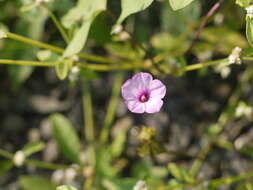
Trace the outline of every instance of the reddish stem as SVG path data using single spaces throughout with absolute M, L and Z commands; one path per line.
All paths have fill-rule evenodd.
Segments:
M 218 2 L 214 4 L 212 8 L 211 8 L 203 19 L 199 27 L 199 28 L 195 34 L 192 42 L 186 53 L 187 53 L 187 54 L 191 52 L 193 47 L 198 39 L 201 33 L 204 29 L 204 28 L 207 23 L 209 19 L 219 8 L 224 1 L 225 0 L 219 0 Z

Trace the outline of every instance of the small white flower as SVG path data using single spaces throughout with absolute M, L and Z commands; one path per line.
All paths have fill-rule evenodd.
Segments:
M 64 178 L 64 173 L 65 175 L 64 170 L 57 170 L 55 171 L 54 171 L 51 177 L 51 180 L 53 183 L 60 184 L 63 182 Z
M 26 158 L 25 153 L 24 155 L 23 151 L 18 151 L 14 154 L 13 161 L 14 165 L 18 167 L 19 167 L 23 165 Z
M 122 25 L 115 25 L 113 28 L 111 33 L 114 34 L 119 34 L 123 29 Z
M 223 67 L 220 72 L 221 77 L 225 79 L 226 78 L 228 77 L 231 72 L 231 68 L 229 67 Z
M 124 31 L 123 31 L 119 33 L 119 37 L 121 41 L 125 41 L 129 39 L 130 39 L 130 34 L 128 32 Z
M 73 168 L 69 168 L 65 170 L 64 181 L 64 182 L 69 184 L 73 182 L 73 181 L 77 175 L 77 173 L 75 169 Z
M 253 5 L 250 6 L 246 8 L 247 14 L 248 17 L 253 18 Z
M 248 105 L 244 102 L 239 102 L 239 104 L 236 109 L 235 112 L 236 117 L 243 117 L 241 116 L 251 117 L 251 116 L 253 112 L 252 107 Z
M 69 79 L 72 83 L 73 82 L 77 81 L 80 71 L 80 68 L 77 66 L 76 66 L 72 67 L 72 68 L 69 75 Z
M 229 55 L 228 59 L 229 61 L 229 63 L 234 64 L 232 63 L 241 64 L 241 60 L 240 57 L 242 50 L 240 47 L 236 47 L 231 51 L 233 52 Z
M 134 185 L 133 190 L 148 190 L 148 188 L 145 182 L 146 181 L 140 180 L 135 184 L 135 187 Z

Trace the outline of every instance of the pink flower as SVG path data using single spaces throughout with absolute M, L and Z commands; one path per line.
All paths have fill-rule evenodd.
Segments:
M 125 82 L 121 88 L 122 95 L 124 99 L 126 105 L 131 112 L 136 113 L 154 113 L 159 112 L 163 104 L 163 102 L 162 97 L 163 99 L 166 93 L 166 88 L 164 84 L 159 80 L 155 79 L 153 81 L 152 74 L 142 72 L 135 75 L 130 79 L 129 79 Z

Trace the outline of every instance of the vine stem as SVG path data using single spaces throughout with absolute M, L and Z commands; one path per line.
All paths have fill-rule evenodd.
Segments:
M 112 92 L 111 98 L 108 105 L 107 111 L 104 122 L 102 130 L 100 137 L 100 143 L 103 144 L 108 140 L 110 129 L 114 119 L 116 110 L 118 103 L 120 92 L 121 86 L 123 81 L 124 75 L 122 72 L 120 72 L 115 75 L 114 84 Z
M 85 125 L 84 127 L 85 131 L 84 132 L 86 139 L 88 143 L 88 144 L 92 144 L 94 141 L 94 129 L 93 114 L 91 94 L 90 84 L 88 80 L 89 79 L 83 78 L 82 82 L 84 83 L 82 84 L 83 90 L 83 103 L 84 121 Z
M 35 166 L 41 168 L 53 170 L 60 169 L 65 169 L 71 167 L 67 165 L 66 165 L 50 163 L 36 160 L 28 159 L 26 159 L 25 162 L 28 165 Z M 14 154 L 8 152 L 2 149 L 0 149 L 0 156 L 5 158 L 11 161 L 12 161 L 12 160 L 14 156 Z
M 235 176 L 230 176 L 221 178 L 213 179 L 209 181 L 208 182 L 208 186 L 212 187 L 212 189 L 215 189 L 222 185 L 230 185 L 243 180 L 249 179 L 253 177 L 253 172 L 251 171 L 244 174 L 242 174 Z M 186 188 L 192 186 L 194 186 L 205 185 L 203 184 L 207 182 L 205 181 L 199 181 L 194 184 L 179 184 L 172 187 L 170 187 L 166 190 L 176 190 L 182 188 Z
M 130 70 L 134 69 L 133 65 L 127 64 L 120 66 L 114 65 L 108 66 L 110 65 L 91 64 L 85 63 L 77 63 L 78 66 L 101 72 L 106 71 L 124 70 Z M 48 67 L 54 67 L 59 62 L 45 62 L 35 61 L 19 60 L 1 59 L 0 60 L 0 64 L 16 65 L 25 66 L 31 66 Z
M 30 66 L 34 66 L 47 67 L 51 67 L 56 65 L 58 63 L 56 62 L 45 62 L 31 61 L 17 60 L 1 59 L 0 60 L 0 64 L 6 64 L 15 65 Z
M 121 71 L 126 70 L 141 69 L 148 69 L 148 67 L 146 68 L 145 65 L 139 66 L 138 67 L 133 64 L 125 63 L 121 65 L 108 65 L 94 64 L 82 63 L 81 62 L 77 63 L 78 66 L 101 72 L 108 71 Z M 0 64 L 23 65 L 21 66 L 36 66 L 47 67 L 51 67 L 55 66 L 58 62 L 48 62 L 32 61 L 20 60 L 0 59 Z M 195 70 L 219 64 L 224 64 L 224 66 L 227 66 L 234 63 L 229 63 L 227 58 L 223 59 L 222 59 L 211 61 L 200 63 L 189 65 L 184 68 L 186 72 Z M 253 60 L 248 57 L 246 58 L 242 58 L 242 60 L 247 61 Z
M 194 36 L 193 40 L 191 44 L 186 52 L 186 53 L 190 53 L 195 44 L 203 30 L 204 30 L 204 28 L 208 21 L 211 16 L 217 11 L 224 1 L 225 0 L 220 0 L 213 5 L 213 6 L 208 12 L 203 19 L 197 31 Z
M 24 43 L 28 44 L 41 48 L 50 50 L 57 53 L 62 54 L 64 53 L 64 49 L 60 48 L 61 47 L 54 46 L 49 44 L 34 40 L 31 39 L 20 35 L 9 32 L 5 32 L 8 38 L 15 40 L 20 41 Z M 119 63 L 114 60 L 109 59 L 101 56 L 94 55 L 82 53 L 79 53 L 78 55 L 79 57 L 89 61 L 97 62 L 102 63 Z
M 212 61 L 204 62 L 205 63 L 200 63 L 189 65 L 185 67 L 185 71 L 190 71 L 200 69 L 202 68 L 211 66 L 219 64 L 224 63 L 224 66 L 227 66 L 234 63 L 230 63 L 226 57 L 225 59 L 221 59 Z

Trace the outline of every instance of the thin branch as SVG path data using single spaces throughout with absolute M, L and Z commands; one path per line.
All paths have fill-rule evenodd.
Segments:
M 196 42 L 199 38 L 200 35 L 204 29 L 204 28 L 207 23 L 209 19 L 220 7 L 224 1 L 225 0 L 219 0 L 218 2 L 214 4 L 212 8 L 211 8 L 203 19 L 199 27 L 199 28 L 195 34 L 195 35 L 192 42 L 190 46 L 186 52 L 187 54 L 191 52 Z

